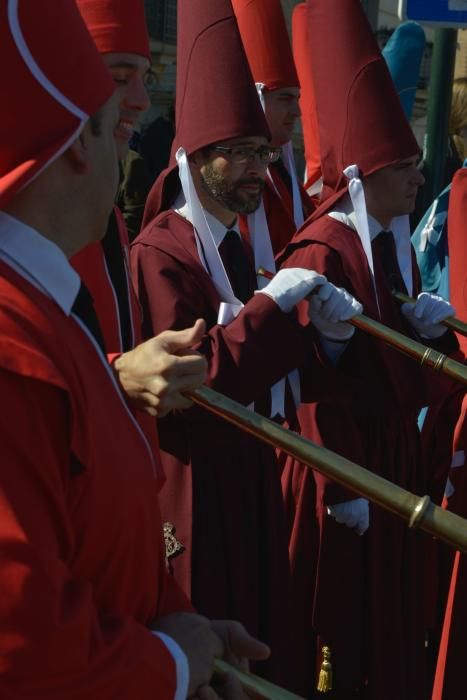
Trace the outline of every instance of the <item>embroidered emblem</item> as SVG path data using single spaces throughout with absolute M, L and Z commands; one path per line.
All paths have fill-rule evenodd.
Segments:
M 168 566 L 171 559 L 173 559 L 183 552 L 185 548 L 182 543 L 175 537 L 176 529 L 170 522 L 166 522 L 163 526 L 164 537 L 165 543 L 166 561 Z

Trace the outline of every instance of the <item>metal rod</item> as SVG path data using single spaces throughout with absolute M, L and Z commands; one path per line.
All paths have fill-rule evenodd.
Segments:
M 460 517 L 433 504 L 427 496 L 423 497 L 418 496 L 331 451 L 295 434 L 223 395 L 207 387 L 185 393 L 189 399 L 245 431 L 283 451 L 307 466 L 323 473 L 332 479 L 409 522 L 411 527 L 420 529 L 446 542 L 457 549 L 467 553 L 467 521 Z
M 467 386 L 467 367 L 432 348 L 426 346 L 416 341 L 393 329 L 389 328 L 377 321 L 362 314 L 351 319 L 348 323 L 364 331 L 385 342 L 406 355 L 418 361 L 420 365 L 427 366 L 436 371 L 441 372 L 453 379 Z
M 460 320 L 455 317 L 450 317 L 441 322 L 441 324 L 464 336 L 467 336 L 467 323 Z M 401 304 L 406 303 L 410 303 L 415 304 L 417 300 L 401 292 L 393 291 L 393 295 L 396 300 Z
M 443 354 L 416 341 L 395 330 L 391 329 L 379 322 L 364 315 L 360 314 L 346 322 L 370 334 L 408 356 L 418 361 L 422 365 L 443 373 L 462 384 L 467 385 L 467 367 Z M 260 266 L 256 273 L 270 280 L 275 276 Z
M 235 675 L 238 679 L 249 696 L 254 699 L 275 700 L 304 700 L 304 699 L 249 672 L 242 671 L 222 660 L 216 659 L 214 665 L 216 675 L 223 677 L 228 673 Z

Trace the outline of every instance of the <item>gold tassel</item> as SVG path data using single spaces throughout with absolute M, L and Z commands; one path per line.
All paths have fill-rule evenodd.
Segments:
M 331 651 L 329 647 L 325 646 L 322 649 L 323 659 L 320 670 L 318 684 L 317 689 L 319 692 L 326 693 L 332 690 L 333 685 L 332 672 L 331 655 Z

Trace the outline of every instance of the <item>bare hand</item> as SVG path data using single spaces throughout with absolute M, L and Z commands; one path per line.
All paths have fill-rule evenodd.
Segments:
M 222 640 L 224 648 L 224 654 L 223 658 L 228 662 L 241 669 L 246 671 L 249 667 L 248 660 L 261 661 L 267 659 L 270 655 L 270 650 L 268 646 L 262 642 L 251 636 L 239 622 L 228 620 L 224 621 L 218 620 L 212 620 L 212 627 Z
M 179 331 L 166 331 L 139 345 L 135 349 L 121 355 L 113 364 L 121 385 L 126 394 L 137 407 L 144 410 L 151 415 L 161 417 L 173 410 L 187 408 L 192 404 L 183 396 L 183 392 L 197 388 L 202 385 L 205 379 L 207 364 L 205 358 L 199 353 L 190 348 L 199 342 L 205 333 L 205 322 L 199 319 L 192 328 Z
M 224 650 L 222 640 L 214 630 L 209 620 L 196 614 L 188 613 L 174 613 L 158 620 L 154 629 L 172 637 L 186 655 L 190 671 L 189 698 L 195 695 L 205 700 L 216 700 L 216 692 L 210 689 L 210 681 L 213 674 L 213 668 L 214 660 L 223 656 Z

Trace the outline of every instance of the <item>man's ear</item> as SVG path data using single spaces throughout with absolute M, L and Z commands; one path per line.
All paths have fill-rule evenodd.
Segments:
M 76 139 L 72 143 L 68 148 L 65 154 L 73 168 L 77 173 L 82 174 L 86 173 L 89 168 L 88 156 L 89 158 L 88 144 L 90 136 L 90 124 L 87 122 Z

